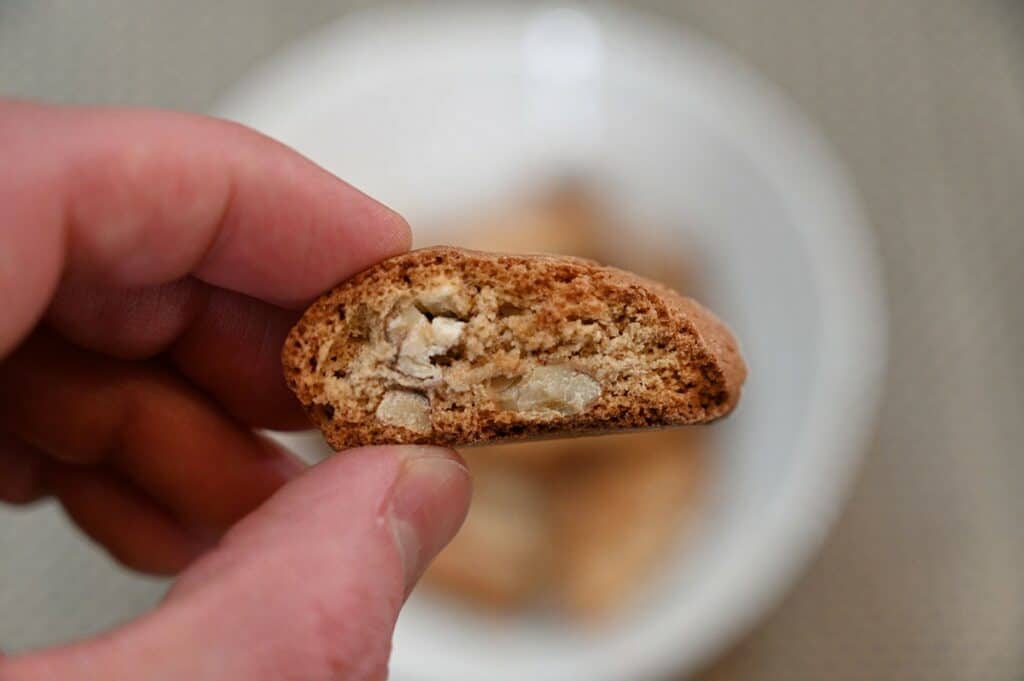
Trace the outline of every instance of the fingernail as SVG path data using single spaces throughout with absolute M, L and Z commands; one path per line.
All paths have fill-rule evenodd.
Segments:
M 412 588 L 435 555 L 447 544 L 461 525 L 468 503 L 469 477 L 468 470 L 455 452 L 443 448 L 425 447 L 403 447 L 398 449 L 402 467 L 392 490 L 389 518 L 391 527 L 402 562 L 407 591 Z

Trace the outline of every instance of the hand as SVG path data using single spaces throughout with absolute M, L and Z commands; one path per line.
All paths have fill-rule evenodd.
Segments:
M 0 680 L 148 679 L 384 679 L 392 627 L 405 597 L 427 563 L 458 529 L 467 508 L 469 476 L 452 451 L 378 446 L 338 455 L 306 471 L 286 452 L 252 431 L 253 427 L 298 428 L 308 423 L 281 378 L 279 349 L 299 310 L 316 294 L 384 257 L 407 250 L 411 236 L 402 218 L 288 149 L 245 128 L 219 121 L 165 112 L 60 108 L 0 101 L 0 490 L 0 500 L 21 504 L 53 494 L 77 524 L 122 563 L 144 572 L 181 575 L 163 602 L 152 612 L 106 635 L 64 647 L 0 659 Z

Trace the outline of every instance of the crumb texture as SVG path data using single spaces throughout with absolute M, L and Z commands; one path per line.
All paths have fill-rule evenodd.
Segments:
M 385 261 L 337 287 L 314 303 L 292 331 L 282 352 L 286 379 L 334 448 L 386 442 L 464 445 L 482 442 L 707 422 L 727 414 L 737 402 L 746 370 L 731 333 L 699 304 L 629 273 L 573 258 L 549 256 L 504 256 L 440 247 L 416 251 Z

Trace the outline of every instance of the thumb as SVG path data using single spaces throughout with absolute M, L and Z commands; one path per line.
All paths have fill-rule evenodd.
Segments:
M 380 447 L 355 450 L 326 460 L 294 480 L 227 534 L 219 547 L 187 570 L 156 611 L 106 636 L 64 648 L 0 662 L 0 679 L 171 679 L 268 681 L 280 679 L 341 680 L 385 679 L 393 627 L 403 600 L 431 559 L 450 540 L 463 521 L 471 490 L 467 470 L 454 453 L 443 449 L 415 447 Z

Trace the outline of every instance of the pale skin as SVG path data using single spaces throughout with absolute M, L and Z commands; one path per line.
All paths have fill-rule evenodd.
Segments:
M 283 382 L 278 355 L 283 338 L 303 307 L 319 293 L 375 262 L 409 248 L 410 229 L 401 217 L 289 149 L 248 129 L 208 118 L 158 111 L 64 108 L 0 101 L 0 456 L 0 501 L 21 505 L 52 495 L 76 524 L 121 563 L 141 572 L 178 576 L 169 594 L 156 609 L 104 635 L 55 648 L 0 657 L 0 681 L 122 679 L 178 680 L 385 679 L 392 628 L 403 601 L 430 559 L 451 539 L 465 515 L 471 488 L 466 468 L 452 451 L 430 448 L 375 447 L 345 452 L 307 470 L 288 453 L 252 432 L 254 427 L 306 428 L 305 417 Z

